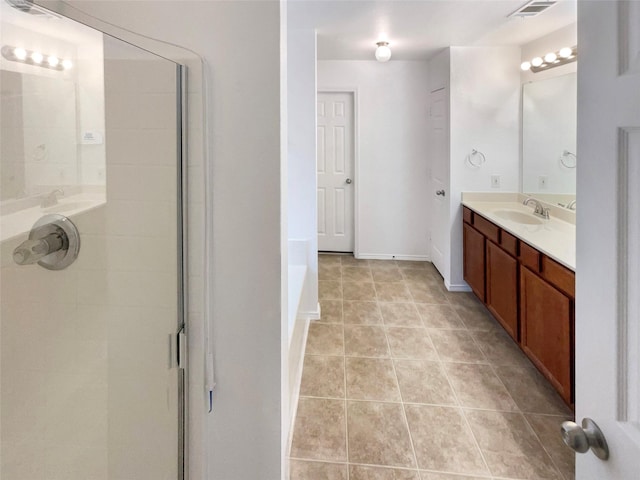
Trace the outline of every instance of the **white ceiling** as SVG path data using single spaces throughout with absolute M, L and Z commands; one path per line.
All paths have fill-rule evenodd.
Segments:
M 426 60 L 443 48 L 449 46 L 494 45 L 522 45 L 561 28 L 576 21 L 576 0 L 560 0 L 557 4 L 538 16 L 526 19 L 506 17 L 528 1 L 526 0 L 396 0 L 374 1 L 350 0 L 290 0 L 288 4 L 288 28 L 316 28 L 318 35 L 318 60 L 372 60 L 376 42 L 386 36 L 393 53 L 392 60 Z

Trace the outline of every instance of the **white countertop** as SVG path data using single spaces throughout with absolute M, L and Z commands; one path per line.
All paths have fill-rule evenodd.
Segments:
M 533 207 L 523 205 L 519 194 L 510 194 L 503 196 L 492 194 L 483 195 L 478 193 L 470 194 L 463 194 L 462 204 L 523 241 L 575 272 L 576 256 L 576 231 L 575 224 L 565 219 L 572 219 L 559 209 L 550 208 L 550 216 L 548 220 L 541 219 L 543 223 L 535 225 L 521 224 L 498 216 L 495 212 L 502 210 L 513 210 L 528 214 L 532 213 Z

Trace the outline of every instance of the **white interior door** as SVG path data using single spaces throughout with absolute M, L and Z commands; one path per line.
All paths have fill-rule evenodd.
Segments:
M 449 203 L 448 195 L 449 175 L 448 118 L 447 97 L 448 93 L 446 89 L 439 89 L 430 94 L 430 137 L 433 154 L 433 163 L 431 169 L 431 179 L 433 214 L 433 227 L 431 233 L 431 261 L 446 279 L 444 268 L 446 264 L 445 259 L 448 241 Z
M 628 480 L 640 478 L 640 2 L 602 1 L 578 2 L 579 47 L 580 53 L 578 72 L 578 169 L 576 335 L 576 416 L 578 423 L 585 417 L 591 417 L 602 429 L 610 450 L 610 458 L 604 462 L 590 452 L 577 457 L 577 476 L 578 480 Z
M 354 127 L 353 94 L 342 93 L 319 93 L 317 112 L 317 147 L 318 247 L 319 251 L 354 252 Z

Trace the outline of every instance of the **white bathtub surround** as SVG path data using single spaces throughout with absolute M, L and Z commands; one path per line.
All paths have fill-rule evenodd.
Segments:
M 534 225 L 526 225 L 509 220 L 495 213 L 501 210 L 508 210 L 525 213 L 531 215 L 533 211 L 532 206 L 523 206 L 523 201 L 530 197 L 519 193 L 462 193 L 462 204 L 540 251 L 575 272 L 576 254 L 576 241 L 575 212 L 554 205 L 541 202 L 544 207 L 549 209 L 549 220 L 541 219 L 542 223 Z

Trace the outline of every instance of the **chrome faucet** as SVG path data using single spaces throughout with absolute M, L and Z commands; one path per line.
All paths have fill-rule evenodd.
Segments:
M 567 209 L 575 211 L 576 209 L 576 200 L 573 200 L 567 204 L 566 207 Z
M 56 189 L 49 193 L 43 196 L 40 204 L 41 208 L 45 208 L 53 206 L 58 203 L 58 195 L 64 196 L 64 191 L 60 189 Z
M 523 201 L 523 205 L 528 206 L 532 201 L 535 205 L 533 214 L 534 213 L 536 215 L 546 219 L 549 219 L 549 208 L 544 208 L 541 203 L 537 200 L 531 197 L 529 197 Z

